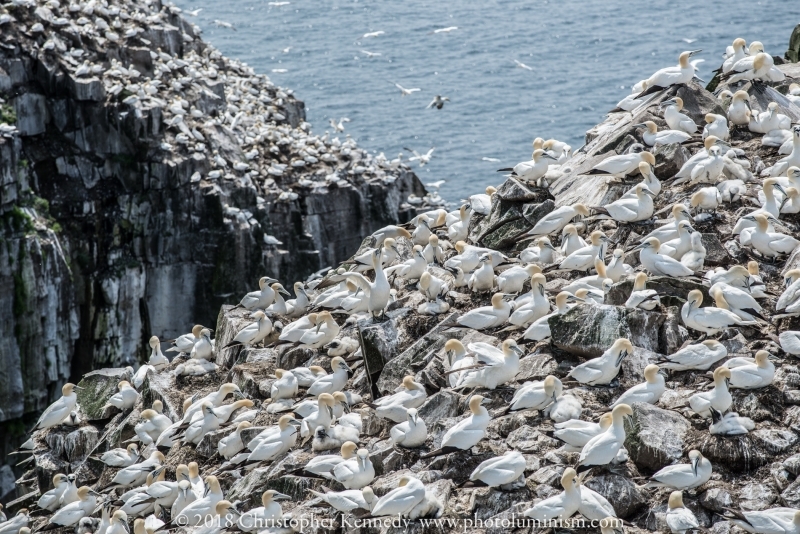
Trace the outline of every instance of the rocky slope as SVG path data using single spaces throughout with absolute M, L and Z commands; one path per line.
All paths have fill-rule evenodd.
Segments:
M 142 344 L 153 332 L 166 339 L 177 335 L 189 321 L 212 324 L 220 305 L 267 274 L 288 282 L 345 259 L 373 229 L 408 219 L 407 196 L 426 194 L 419 181 L 405 165 L 370 156 L 349 138 L 313 135 L 305 119 L 303 102 L 245 65 L 224 57 L 201 39 L 199 29 L 186 21 L 177 8 L 155 1 L 87 2 L 13 1 L 0 6 L 0 303 L 0 430 L 4 435 L 20 427 L 14 421 L 40 413 L 68 378 L 98 367 L 136 364 L 143 356 Z

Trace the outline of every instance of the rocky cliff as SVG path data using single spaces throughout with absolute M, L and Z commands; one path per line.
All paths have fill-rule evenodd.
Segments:
M 222 302 L 253 287 L 262 274 L 290 281 L 347 258 L 370 231 L 408 217 L 407 196 L 426 192 L 408 167 L 370 156 L 349 138 L 315 136 L 305 119 L 303 103 L 245 65 L 225 58 L 201 39 L 199 29 L 182 18 L 178 8 L 151 1 L 69 3 L 14 1 L 0 8 L 0 306 L 0 419 L 10 433 L 14 421 L 42 410 L 68 378 L 102 366 L 123 366 L 139 362 L 148 336 L 175 337 L 192 321 L 212 324 Z

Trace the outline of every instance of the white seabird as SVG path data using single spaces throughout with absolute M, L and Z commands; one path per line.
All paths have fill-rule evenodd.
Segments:
M 678 464 L 667 466 L 658 471 L 651 477 L 651 481 L 643 486 L 648 488 L 655 487 L 666 487 L 675 490 L 683 490 L 692 489 L 700 486 L 710 480 L 712 473 L 712 466 L 710 461 L 706 458 L 697 450 L 691 450 L 688 455 L 689 459 L 689 464 Z
M 32 431 L 47 429 L 59 425 L 69 417 L 71 412 L 74 410 L 77 403 L 77 392 L 73 390 L 80 388 L 71 383 L 66 383 L 62 388 L 62 397 L 54 402 L 42 413 Z
M 660 304 L 660 299 L 657 291 L 650 289 L 646 289 L 647 274 L 639 271 L 636 275 L 631 293 L 625 303 L 625 307 L 631 309 L 640 308 L 651 311 Z
M 633 249 L 632 251 L 641 250 L 640 255 L 640 260 L 643 266 L 651 273 L 656 276 L 665 276 L 676 277 L 689 276 L 695 273 L 680 263 L 680 261 L 668 256 L 663 255 L 659 253 L 661 245 L 657 238 L 651 237 Z
M 470 481 L 480 481 L 490 487 L 495 487 L 510 484 L 518 479 L 523 473 L 525 469 L 526 463 L 525 459 L 520 452 L 511 450 L 505 453 L 501 456 L 495 458 L 491 458 L 481 463 L 474 469 L 469 478 Z
M 732 397 L 729 391 L 729 387 L 731 375 L 731 370 L 726 367 L 722 366 L 715 369 L 713 374 L 714 382 L 714 387 L 709 391 L 696 393 L 691 396 L 689 400 L 689 405 L 691 409 L 702 417 L 710 417 L 712 408 L 724 414 L 732 406 Z
M 411 375 L 403 377 L 402 384 L 402 389 L 391 395 L 376 399 L 371 407 L 375 410 L 375 414 L 379 417 L 391 420 L 396 423 L 402 423 L 408 419 L 407 410 L 411 408 L 419 408 L 425 401 L 427 397 L 427 393 L 423 384 L 414 381 L 414 377 Z
M 427 427 L 424 420 L 418 414 L 416 408 L 409 408 L 407 411 L 407 420 L 394 426 L 390 430 L 390 438 L 393 444 L 406 448 L 413 448 L 422 446 L 427 439 L 428 435 Z
M 716 334 L 727 328 L 734 326 L 756 325 L 756 321 L 743 321 L 734 313 L 728 310 L 712 307 L 701 308 L 703 297 L 701 290 L 696 289 L 689 292 L 686 303 L 681 307 L 681 315 L 684 323 L 687 327 L 704 333 L 710 335 Z
M 622 447 L 624 443 L 626 436 L 624 425 L 624 417 L 629 416 L 633 414 L 631 407 L 625 404 L 619 404 L 612 409 L 612 425 L 604 432 L 591 439 L 583 448 L 580 455 L 578 471 L 583 471 L 597 465 L 606 465 L 613 461 Z
M 578 511 L 581 503 L 581 492 L 576 480 L 577 476 L 575 469 L 569 467 L 564 470 L 561 479 L 561 484 L 564 490 L 559 494 L 541 501 L 523 512 L 524 516 L 540 521 L 556 519 L 566 520 Z
M 601 356 L 585 362 L 575 367 L 568 373 L 567 377 L 572 377 L 579 382 L 583 384 L 596 385 L 604 385 L 610 383 L 618 374 L 622 360 L 635 349 L 629 340 L 624 338 L 618 338 Z
M 470 414 L 467 418 L 460 421 L 447 430 L 442 438 L 441 447 L 436 450 L 421 456 L 421 458 L 426 458 L 443 454 L 447 454 L 459 450 L 466 450 L 471 448 L 479 442 L 485 436 L 486 428 L 491 420 L 489 413 L 482 405 L 485 398 L 479 395 L 474 395 L 470 398 L 469 405 Z
M 651 404 L 656 404 L 666 389 L 664 376 L 660 374 L 658 365 L 650 364 L 645 367 L 644 372 L 645 382 L 632 387 L 625 391 L 611 406 L 613 407 L 619 404 L 631 404 L 635 402 L 641 402 Z
M 684 506 L 682 498 L 682 491 L 673 491 L 670 495 L 668 502 L 668 508 L 666 514 L 666 522 L 670 530 L 674 534 L 685 534 L 690 531 L 699 529 L 700 525 L 697 519 L 691 511 Z
M 740 417 L 736 412 L 729 412 L 724 415 L 711 407 L 712 423 L 709 428 L 709 432 L 714 435 L 719 435 L 730 436 L 747 434 L 755 428 L 755 423 L 750 419 L 746 417 Z
M 634 125 L 635 127 L 647 129 L 642 135 L 645 144 L 649 146 L 663 145 L 677 143 L 682 143 L 690 139 L 691 135 L 681 130 L 663 130 L 659 132 L 656 124 L 652 121 L 644 121 L 646 122 Z
M 759 350 L 756 354 L 754 359 L 746 358 L 734 358 L 725 362 L 724 365 L 730 369 L 731 375 L 729 379 L 730 387 L 742 389 L 756 389 L 768 386 L 773 382 L 775 371 L 775 365 L 769 360 L 770 355 L 767 351 Z

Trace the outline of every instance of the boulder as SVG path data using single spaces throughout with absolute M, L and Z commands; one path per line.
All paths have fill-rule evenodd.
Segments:
M 800 478 L 796 478 L 794 482 L 789 485 L 780 495 L 782 504 L 785 506 L 800 509 Z
M 684 278 L 677 278 L 657 276 L 648 278 L 646 286 L 650 289 L 656 290 L 661 297 L 662 305 L 672 306 L 673 305 L 682 305 L 686 300 L 689 292 L 698 288 L 703 293 L 705 306 L 713 302 L 708 293 L 708 287 L 700 283 Z M 613 285 L 606 297 L 606 303 L 614 305 L 623 305 L 628 299 L 633 288 L 633 279 L 628 279 Z M 679 299 L 681 301 L 675 301 L 663 298 L 667 296 Z
M 388 320 L 381 322 L 376 322 L 372 319 L 364 319 L 358 322 L 358 328 L 361 348 L 368 379 L 372 387 L 372 392 L 375 397 L 379 396 L 378 380 L 386 364 L 399 354 L 400 338 L 397 327 L 397 321 L 411 310 L 403 308 L 387 313 Z
M 418 414 L 424 421 L 435 421 L 444 418 L 450 418 L 459 416 L 467 409 L 468 397 L 449 389 L 445 389 L 438 392 L 427 398 L 426 400 L 418 410 Z
M 788 429 L 776 428 L 760 428 L 752 432 L 753 438 L 757 440 L 762 448 L 771 453 L 778 454 L 788 451 L 791 448 L 798 442 L 798 435 Z
M 514 491 L 501 491 L 491 488 L 480 488 L 472 492 L 470 496 L 469 507 L 470 515 L 479 520 L 486 520 L 506 510 L 518 502 L 532 499 L 530 492 L 527 487 Z
M 738 493 L 739 506 L 744 510 L 755 511 L 766 510 L 772 506 L 778 498 L 778 494 L 770 485 L 758 482 L 753 482 L 742 487 Z
M 723 487 L 715 487 L 707 490 L 700 494 L 699 499 L 700 504 L 706 509 L 719 514 L 723 514 L 726 508 L 735 508 L 738 506 L 735 502 L 733 497 L 727 489 Z
M 232 432 L 235 427 L 231 426 L 231 427 L 211 432 L 206 433 L 197 445 L 196 450 L 197 454 L 206 458 L 210 458 L 218 453 L 218 444 L 221 439 Z
M 627 433 L 625 445 L 629 452 L 631 460 L 640 468 L 650 471 L 655 471 L 676 462 L 682 458 L 687 434 L 691 428 L 690 424 L 681 414 L 644 403 L 633 403 L 633 414 L 628 425 L 626 425 Z
M 106 368 L 86 373 L 78 384 L 77 397 L 81 412 L 86 420 L 101 420 L 109 418 L 119 411 L 114 407 L 106 407 L 107 401 L 118 391 L 117 387 L 119 382 L 125 380 L 132 380 L 129 371 L 124 368 Z
M 766 463 L 773 457 L 759 446 L 760 442 L 749 434 L 737 436 L 722 436 L 712 435 L 704 429 L 700 435 L 694 439 L 690 447 L 697 449 L 714 464 L 719 463 L 727 465 L 730 469 L 747 471 L 757 468 Z
M 66 435 L 63 442 L 64 450 L 67 459 L 72 463 L 79 462 L 85 459 L 94 449 L 97 446 L 100 436 L 98 429 L 91 425 L 87 425 L 79 428 Z
M 679 143 L 675 143 L 667 145 L 658 145 L 655 149 L 651 149 L 656 159 L 656 165 L 652 172 L 660 179 L 665 179 L 674 177 L 678 172 L 686 161 L 691 157 L 691 153 Z
M 648 506 L 648 494 L 642 490 L 632 481 L 628 478 L 614 474 L 604 474 L 602 475 L 593 477 L 585 483 L 587 487 L 595 491 L 607 499 L 613 506 L 617 516 L 624 519 L 629 517 Z
M 701 241 L 706 250 L 706 256 L 704 261 L 704 265 L 712 267 L 719 266 L 728 266 L 733 259 L 716 234 L 712 233 L 703 233 Z

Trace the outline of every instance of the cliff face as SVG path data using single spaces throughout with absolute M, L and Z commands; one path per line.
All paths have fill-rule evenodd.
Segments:
M 13 19 L 0 27 L 0 179 L 0 422 L 8 422 L 42 410 L 68 378 L 101 366 L 124 366 L 139 361 L 148 336 L 174 337 L 195 321 L 211 325 L 223 300 L 251 289 L 265 273 L 289 282 L 346 259 L 370 231 L 406 218 L 408 194 L 424 195 L 423 186 L 407 167 L 373 159 L 348 139 L 312 136 L 302 102 L 245 66 L 225 58 L 199 38 L 199 30 L 181 18 L 180 11 L 151 1 L 118 3 L 90 2 L 82 9 L 54 2 L 16 2 L 1 9 Z

